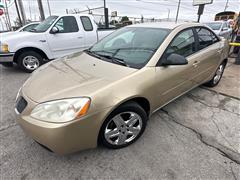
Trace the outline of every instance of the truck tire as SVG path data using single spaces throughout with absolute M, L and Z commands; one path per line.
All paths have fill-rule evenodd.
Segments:
M 43 57 L 38 53 L 34 51 L 28 51 L 24 52 L 18 56 L 17 63 L 20 68 L 24 71 L 28 73 L 30 73 L 37 69 L 39 67 L 43 64 Z

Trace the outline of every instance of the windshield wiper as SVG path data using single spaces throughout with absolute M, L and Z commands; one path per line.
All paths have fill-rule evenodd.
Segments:
M 151 48 L 137 47 L 127 47 L 125 48 L 111 49 L 112 50 L 116 51 L 115 52 L 115 54 L 119 52 L 121 50 L 142 50 L 154 52 L 158 49 Z
M 98 54 L 99 55 L 108 59 L 110 59 L 113 63 L 117 63 L 128 67 L 130 66 L 123 60 L 125 59 L 118 58 L 113 56 Z
M 100 59 L 102 59 L 101 55 L 98 54 L 93 51 L 92 51 L 88 49 L 87 49 L 83 51 L 90 55 Z
M 111 62 L 120 64 L 121 65 L 129 67 L 129 65 L 124 61 L 125 60 L 120 58 L 114 57 L 115 53 L 114 51 L 114 53 L 112 52 L 101 50 L 103 51 L 92 51 L 88 49 L 89 50 L 85 50 L 87 53 L 100 59 L 104 58 L 112 60 L 111 61 Z M 99 54 L 99 52 L 108 53 L 114 54 L 112 56 L 110 55 Z

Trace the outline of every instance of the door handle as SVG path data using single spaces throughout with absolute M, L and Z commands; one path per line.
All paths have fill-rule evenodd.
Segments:
M 200 61 L 196 61 L 193 63 L 193 67 L 197 68 L 196 67 L 198 66 L 199 62 Z
M 81 39 L 84 37 L 80 36 L 76 38 Z
M 222 51 L 224 50 L 220 49 L 216 52 L 221 53 L 222 53 Z

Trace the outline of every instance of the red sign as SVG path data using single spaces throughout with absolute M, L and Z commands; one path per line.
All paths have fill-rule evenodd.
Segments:
M 3 9 L 0 9 L 0 16 L 4 14 L 4 13 Z

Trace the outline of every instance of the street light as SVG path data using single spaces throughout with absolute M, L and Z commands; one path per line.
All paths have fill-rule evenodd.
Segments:
M 105 24 L 105 28 L 108 28 L 109 26 L 108 13 L 108 8 L 106 8 L 106 0 L 102 0 L 104 1 L 104 10 Z
M 176 17 L 175 23 L 177 23 L 178 19 L 179 12 L 181 1 L 182 0 L 179 0 L 178 5 Z
M 47 0 L 48 10 L 49 10 L 49 14 L 51 17 L 51 10 L 49 0 Z

